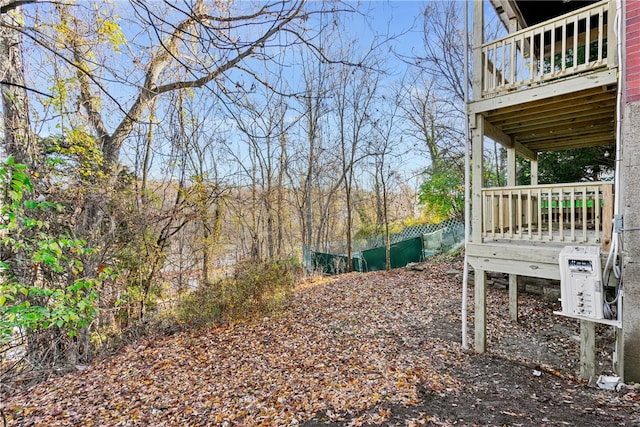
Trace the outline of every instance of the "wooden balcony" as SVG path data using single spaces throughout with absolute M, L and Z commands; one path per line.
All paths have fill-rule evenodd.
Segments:
M 561 16 L 553 20 L 529 27 L 502 38 L 482 45 L 482 65 L 481 94 L 483 99 L 521 89 L 529 88 L 559 79 L 603 68 L 616 66 L 616 39 L 613 29 L 613 16 L 615 11 L 609 13 L 610 3 L 605 0 Z
M 596 182 L 582 183 L 486 188 L 482 189 L 482 236 L 483 242 L 507 241 L 557 243 L 564 244 L 601 244 L 606 249 L 611 239 L 611 227 L 613 216 L 613 183 Z

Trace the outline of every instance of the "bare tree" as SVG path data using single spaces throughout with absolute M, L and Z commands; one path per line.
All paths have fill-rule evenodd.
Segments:
M 371 154 L 367 147 L 371 144 L 369 136 L 373 131 L 379 117 L 377 117 L 380 110 L 374 107 L 377 100 L 380 80 L 382 76 L 381 67 L 383 63 L 372 56 L 362 67 L 357 68 L 342 66 L 334 75 L 332 98 L 335 108 L 339 161 L 341 169 L 341 179 L 337 182 L 343 186 L 346 214 L 346 226 L 347 271 L 352 271 L 353 245 L 353 199 L 354 169 L 359 162 Z M 378 70 L 373 72 L 374 66 Z

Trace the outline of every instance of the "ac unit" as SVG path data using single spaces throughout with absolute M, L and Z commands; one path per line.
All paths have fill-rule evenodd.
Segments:
M 603 291 L 600 246 L 566 246 L 560 253 L 561 294 L 562 314 L 573 316 L 578 316 L 596 319 L 603 319 L 604 289 Z

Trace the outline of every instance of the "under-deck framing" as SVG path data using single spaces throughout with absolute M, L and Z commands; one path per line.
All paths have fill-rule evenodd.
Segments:
M 614 195 L 614 182 L 587 182 L 537 185 L 537 153 L 600 146 L 616 148 L 616 114 L 619 77 L 617 54 L 618 43 L 614 29 L 616 5 L 615 0 L 603 0 L 536 25 L 523 27 L 523 18 L 516 13 L 516 1 L 492 0 L 493 5 L 508 18 L 509 35 L 487 43 L 483 40 L 484 18 L 484 1 L 473 2 L 473 99 L 468 105 L 472 139 L 472 229 L 467 251 L 468 261 L 475 269 L 475 347 L 479 352 L 486 349 L 486 312 L 485 271 L 509 273 L 512 301 L 511 314 L 517 319 L 517 275 L 559 280 L 559 253 L 567 245 L 601 245 L 606 252 L 611 241 Z M 507 149 L 508 187 L 486 188 L 483 181 L 483 156 L 485 137 L 494 140 Z M 516 186 L 516 155 L 531 161 L 531 185 Z

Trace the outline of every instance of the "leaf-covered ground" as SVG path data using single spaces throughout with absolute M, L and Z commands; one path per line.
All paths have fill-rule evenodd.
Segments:
M 85 369 L 52 379 L 10 397 L 2 404 L 8 426 L 164 426 L 263 425 L 267 426 L 376 425 L 420 426 L 425 425 L 568 425 L 591 426 L 640 424 L 640 397 L 635 389 L 612 392 L 590 387 L 576 380 L 578 350 L 576 322 L 552 315 L 554 304 L 522 294 L 519 323 L 509 320 L 505 290 L 491 289 L 489 299 L 490 354 L 478 355 L 460 348 L 460 277 L 446 272 L 452 268 L 462 269 L 458 259 L 425 265 L 425 271 L 404 270 L 346 275 L 332 280 L 309 283 L 297 289 L 294 299 L 283 313 L 260 321 L 182 333 L 132 344 L 117 354 Z M 608 364 L 608 340 L 599 343 L 600 359 Z M 473 336 L 472 315 L 468 329 Z

